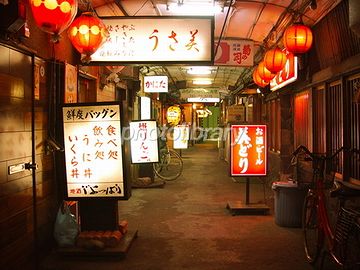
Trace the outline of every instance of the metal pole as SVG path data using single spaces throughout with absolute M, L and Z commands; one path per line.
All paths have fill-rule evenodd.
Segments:
M 250 196 L 250 178 L 248 177 L 246 177 L 246 205 L 249 205 L 250 201 L 249 194 Z

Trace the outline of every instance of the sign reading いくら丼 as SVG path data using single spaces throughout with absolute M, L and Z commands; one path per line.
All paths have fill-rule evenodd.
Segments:
M 230 135 L 231 137 L 230 155 L 231 153 L 230 172 L 231 176 L 265 176 L 267 172 L 267 150 L 266 125 L 231 125 Z
M 157 129 L 157 125 L 155 120 L 150 120 L 146 121 L 134 121 L 130 123 L 130 136 L 131 158 L 131 162 L 136 164 L 139 163 L 152 163 L 159 162 L 159 157 Z
M 94 106 L 67 106 L 63 107 L 63 119 L 66 172 L 67 194 L 69 198 L 97 198 L 101 197 L 110 198 L 125 198 L 127 193 L 125 190 L 123 168 L 123 163 L 121 139 L 120 109 L 120 105 L 109 105 L 103 104 Z

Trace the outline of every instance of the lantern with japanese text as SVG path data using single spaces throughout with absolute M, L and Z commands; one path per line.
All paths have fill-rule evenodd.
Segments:
M 174 126 L 178 125 L 181 120 L 181 110 L 179 106 L 171 106 L 167 109 L 166 118 L 167 122 L 172 126 Z
M 91 60 L 91 56 L 103 43 L 106 39 L 109 34 L 106 27 L 100 19 L 94 16 L 93 16 L 91 12 L 84 12 L 80 17 L 76 18 L 70 26 L 68 30 L 68 35 L 70 40 L 72 44 L 77 50 L 77 51 L 83 55 L 82 60 L 84 62 L 88 62 Z
M 277 47 L 273 49 L 272 49 L 267 52 L 266 53 L 264 57 L 264 62 L 265 66 L 271 73 L 275 73 L 275 74 L 281 70 L 282 70 L 286 63 L 287 59 L 286 53 L 283 51 L 278 47 Z
M 253 72 L 253 80 L 255 83 L 256 84 L 260 87 L 264 87 L 269 84 L 269 81 L 266 81 L 261 78 L 258 73 L 258 68 L 255 68 Z
M 283 38 L 283 43 L 285 47 L 288 51 L 293 53 L 296 54 L 304 53 L 308 51 L 311 47 L 312 45 L 313 37 L 312 32 L 310 28 L 300 23 L 296 23 L 285 30 Z
M 48 33 L 52 34 L 52 39 L 55 43 L 59 40 L 59 36 L 71 23 L 74 19 L 76 15 L 78 7 L 78 3 L 77 0 L 30 0 L 30 5 L 33 16 L 36 23 L 39 28 L 44 31 Z
M 265 66 L 264 61 L 260 62 L 257 68 L 258 72 L 258 74 L 262 80 L 267 81 L 269 81 L 273 79 L 276 75 L 276 73 L 271 73 Z

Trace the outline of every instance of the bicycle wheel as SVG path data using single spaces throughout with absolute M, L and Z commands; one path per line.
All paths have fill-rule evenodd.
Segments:
M 155 174 L 164 180 L 169 181 L 177 179 L 181 174 L 183 169 L 183 163 L 182 159 L 179 154 L 175 151 L 171 149 L 167 150 L 168 149 L 161 149 L 160 152 L 160 158 L 159 163 L 154 163 L 153 166 Z
M 322 242 L 323 237 L 322 232 L 320 227 L 319 229 L 318 214 L 318 202 L 316 197 L 312 194 L 308 194 L 305 199 L 303 208 L 302 225 L 303 232 L 304 236 L 304 247 L 307 260 L 311 264 L 315 263 L 319 255 L 322 246 L 323 240 Z
M 344 269 L 349 270 L 360 270 L 360 220 L 357 221 L 355 220 L 351 229 L 348 237 L 346 240 L 346 244 L 344 252 Z

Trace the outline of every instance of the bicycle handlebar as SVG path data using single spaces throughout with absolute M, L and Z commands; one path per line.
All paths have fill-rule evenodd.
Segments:
M 342 151 L 347 151 L 352 152 L 358 154 L 360 154 L 360 150 L 354 148 L 350 149 L 347 149 L 344 147 L 343 146 L 336 150 L 335 153 L 329 156 L 328 156 L 325 154 L 321 155 L 317 155 L 311 152 L 307 147 L 303 145 L 299 145 L 296 150 L 292 153 L 293 156 L 297 156 L 300 152 L 304 152 L 313 159 L 321 159 L 330 160 L 332 159 Z

